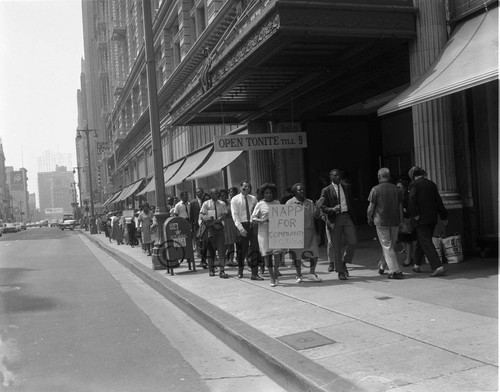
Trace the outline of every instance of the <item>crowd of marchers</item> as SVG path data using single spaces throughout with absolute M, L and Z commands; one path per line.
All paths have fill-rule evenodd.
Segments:
M 356 221 L 354 216 L 352 191 L 349 183 L 343 180 L 343 172 L 337 168 L 330 171 L 330 184 L 322 189 L 319 199 L 314 202 L 308 198 L 304 184 L 296 183 L 287 190 L 288 195 L 278 200 L 278 190 L 275 184 L 269 183 L 262 184 L 253 195 L 252 186 L 248 180 L 241 181 L 239 188 L 213 189 L 206 193 L 202 188 L 197 188 L 195 197 L 190 201 L 188 192 L 180 192 L 180 199 L 169 197 L 167 201 L 167 210 L 170 216 L 180 217 L 189 223 L 194 250 L 200 260 L 198 267 L 208 270 L 209 277 L 217 275 L 224 279 L 228 278 L 226 267 L 237 267 L 237 279 L 243 279 L 245 271 L 250 271 L 250 280 L 265 280 L 262 276 L 266 268 L 269 274 L 271 287 L 278 285 L 281 274 L 279 268 L 284 265 L 284 259 L 287 254 L 296 270 L 296 282 L 301 283 L 305 279 L 302 274 L 302 264 L 309 268 L 308 281 L 322 282 L 315 271 L 318 261 L 320 237 L 317 229 L 319 221 L 326 235 L 328 272 L 337 273 L 338 279 L 343 281 L 349 278 L 348 264 L 353 262 L 357 241 Z M 403 266 L 412 267 L 414 272 L 420 272 L 425 256 L 429 262 L 432 276 L 445 275 L 444 267 L 432 241 L 432 237 L 439 218 L 447 225 L 447 213 L 435 183 L 428 179 L 424 169 L 414 166 L 409 170 L 408 175 L 393 181 L 389 169 L 381 168 L 378 172 L 379 184 L 373 187 L 368 197 L 367 222 L 375 227 L 382 251 L 382 256 L 378 265 L 378 273 L 392 279 L 405 279 L 396 254 L 396 244 L 401 243 L 406 257 Z M 158 239 L 158 227 L 155 216 L 155 207 L 146 203 L 141 208 L 125 215 L 122 211 L 111 212 L 97 218 L 96 222 L 99 232 L 120 245 L 141 246 L 146 256 L 151 256 L 154 242 Z M 278 249 L 270 247 L 269 238 L 270 209 L 276 204 L 289 204 L 302 206 L 304 213 L 304 244 L 302 249 Z

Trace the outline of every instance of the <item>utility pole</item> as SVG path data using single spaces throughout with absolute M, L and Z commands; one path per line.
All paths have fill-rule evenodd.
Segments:
M 163 226 L 168 216 L 166 209 L 166 201 L 164 184 L 163 165 L 163 159 L 161 149 L 161 140 L 157 96 L 157 86 L 155 65 L 153 35 L 152 28 L 152 21 L 151 0 L 142 0 L 143 9 L 144 37 L 147 81 L 149 104 L 149 113 L 152 144 L 152 150 L 154 169 L 156 207 L 155 216 L 158 227 L 158 239 L 154 246 L 152 256 L 153 269 L 166 269 L 166 259 L 163 255 L 165 238 L 163 232 Z
M 89 133 L 94 131 L 94 137 L 97 138 L 97 131 L 88 129 L 88 125 L 85 121 L 85 129 L 77 129 L 78 134 L 78 138 L 81 138 L 81 132 L 86 134 L 87 147 L 88 169 L 89 188 L 90 196 L 90 217 L 89 221 L 90 227 L 90 234 L 97 234 L 97 229 L 95 220 L 94 209 L 94 200 L 92 178 L 92 171 L 90 145 L 90 140 Z

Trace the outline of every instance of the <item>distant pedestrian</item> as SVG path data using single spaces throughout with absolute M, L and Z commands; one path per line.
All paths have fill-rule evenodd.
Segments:
M 346 183 L 342 182 L 343 172 L 338 169 L 333 169 L 330 173 L 331 184 L 322 189 L 320 199 L 318 202 L 322 211 L 327 215 L 329 235 L 331 240 L 328 244 L 328 251 L 330 264 L 328 270 L 330 272 L 337 271 L 339 280 L 347 280 L 349 273 L 346 264 L 351 263 L 353 258 L 357 241 L 357 235 L 354 222 L 353 199 L 352 201 L 351 187 Z M 345 248 L 344 252 L 341 251 Z
M 376 226 L 377 235 L 383 251 L 383 257 L 389 269 L 388 279 L 403 279 L 404 275 L 401 271 L 395 250 L 401 218 L 401 209 L 402 195 L 396 186 L 390 182 L 390 171 L 386 168 L 381 168 L 378 172 L 378 178 L 379 184 L 372 188 L 368 197 L 369 205 L 367 209 L 367 216 L 368 224 Z
M 148 256 L 151 256 L 151 245 L 152 241 L 151 234 L 151 227 L 153 218 L 153 214 L 150 210 L 149 204 L 146 203 L 143 207 L 142 211 L 138 217 L 139 225 L 141 232 L 141 236 L 143 247 L 143 252 L 147 253 Z
M 302 275 L 301 270 L 302 260 L 309 262 L 310 268 L 308 279 L 312 281 L 320 282 L 322 279 L 318 277 L 315 271 L 318 260 L 319 251 L 318 240 L 315 227 L 315 218 L 320 214 L 314 203 L 311 199 L 306 198 L 306 191 L 305 186 L 301 183 L 296 183 L 290 188 L 293 197 L 286 202 L 287 205 L 299 205 L 304 207 L 304 247 L 301 249 L 292 249 L 288 251 L 296 270 L 296 279 L 297 283 L 302 283 Z
M 121 221 L 122 214 L 121 211 L 117 211 L 113 217 L 111 222 L 112 224 L 112 238 L 116 240 L 117 244 L 119 245 L 123 244 L 123 228 L 120 221 Z
M 432 241 L 432 237 L 438 220 L 438 214 L 446 227 L 448 214 L 435 183 L 426 178 L 427 174 L 421 167 L 415 166 L 409 170 L 409 175 L 412 180 L 409 186 L 409 203 L 410 213 L 415 221 L 415 231 L 417 242 L 415 253 L 415 259 L 414 272 L 419 272 L 425 255 L 429 261 L 432 271 L 431 276 L 436 277 L 446 274 L 444 268 L 438 254 Z
M 190 204 L 189 219 L 190 223 L 192 236 L 194 240 L 193 243 L 194 251 L 197 252 L 201 260 L 198 266 L 203 268 L 207 268 L 206 259 L 202 254 L 200 246 L 200 239 L 198 238 L 199 224 L 199 214 L 202 205 L 204 201 L 204 191 L 202 188 L 198 187 L 195 192 L 196 197 L 190 201 L 189 206 Z

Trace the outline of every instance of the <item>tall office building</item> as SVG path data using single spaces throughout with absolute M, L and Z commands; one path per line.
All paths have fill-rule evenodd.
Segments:
M 40 214 L 42 219 L 60 219 L 64 213 L 72 213 L 74 208 L 70 205 L 73 201 L 72 184 L 74 181 L 74 175 L 72 171 L 68 171 L 65 166 L 56 166 L 55 171 L 38 173 L 38 182 L 39 204 Z

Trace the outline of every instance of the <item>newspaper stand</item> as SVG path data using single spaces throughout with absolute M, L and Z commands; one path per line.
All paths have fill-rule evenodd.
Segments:
M 189 270 L 196 272 L 191 231 L 191 227 L 189 223 L 185 218 L 179 217 L 171 217 L 166 220 L 163 227 L 165 242 L 165 249 L 164 253 L 167 270 L 172 275 L 174 275 L 173 268 L 179 265 L 182 261 L 187 260 Z

